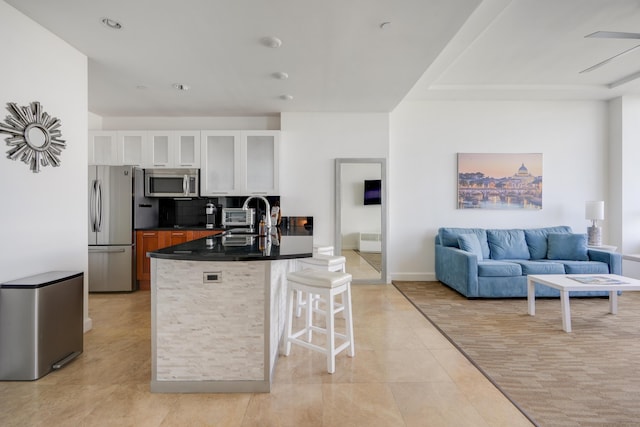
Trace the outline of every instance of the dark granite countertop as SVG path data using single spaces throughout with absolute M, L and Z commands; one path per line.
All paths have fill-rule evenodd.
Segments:
M 210 237 L 199 239 L 147 253 L 150 258 L 177 260 L 208 261 L 248 261 L 290 259 L 311 257 L 313 249 L 313 239 L 312 230 L 297 227 L 283 230 L 279 228 L 268 237 L 259 237 L 254 234 L 234 233 L 233 231 Z
M 223 231 L 226 229 L 222 227 L 207 228 L 204 226 L 181 226 L 177 227 L 175 226 L 173 227 L 155 227 L 137 228 L 136 231 Z

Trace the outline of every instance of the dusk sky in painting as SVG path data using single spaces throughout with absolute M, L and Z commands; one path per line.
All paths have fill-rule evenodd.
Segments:
M 542 153 L 458 153 L 458 173 L 467 173 L 480 172 L 489 177 L 498 178 L 512 176 L 516 174 L 523 163 L 532 176 L 542 176 Z

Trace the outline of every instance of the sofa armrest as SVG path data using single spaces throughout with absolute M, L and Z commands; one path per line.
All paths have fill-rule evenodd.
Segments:
M 435 244 L 435 262 L 436 278 L 440 281 L 448 285 L 467 297 L 478 297 L 478 260 L 476 255 L 456 248 Z
M 608 264 L 610 274 L 615 274 L 622 275 L 622 255 L 618 253 L 601 250 L 593 249 L 588 249 L 588 254 L 589 260 L 603 262 Z

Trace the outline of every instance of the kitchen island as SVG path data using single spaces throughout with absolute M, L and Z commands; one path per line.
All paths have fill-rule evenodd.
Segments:
M 219 235 L 196 240 L 147 253 L 151 260 L 152 340 L 152 369 L 151 392 L 270 392 L 280 341 L 284 331 L 286 311 L 286 274 L 296 269 L 296 259 L 312 257 L 313 239 L 311 230 L 294 228 L 281 231 L 277 228 L 268 238 L 232 231 Z

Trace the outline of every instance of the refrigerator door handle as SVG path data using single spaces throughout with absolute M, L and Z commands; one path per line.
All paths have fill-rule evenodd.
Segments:
M 96 231 L 99 232 L 101 231 L 102 217 L 102 210 L 103 206 L 102 199 L 102 188 L 101 183 L 98 179 L 96 182 L 96 195 L 97 193 L 96 202 Z
M 91 231 L 94 232 L 96 231 L 96 214 L 95 210 L 96 188 L 96 180 L 93 180 L 92 184 L 91 185 L 91 189 L 89 205 L 89 212 L 91 227 Z
M 88 252 L 89 251 L 91 253 L 121 253 L 125 252 L 125 249 L 124 248 L 116 249 L 99 249 L 89 248 Z

